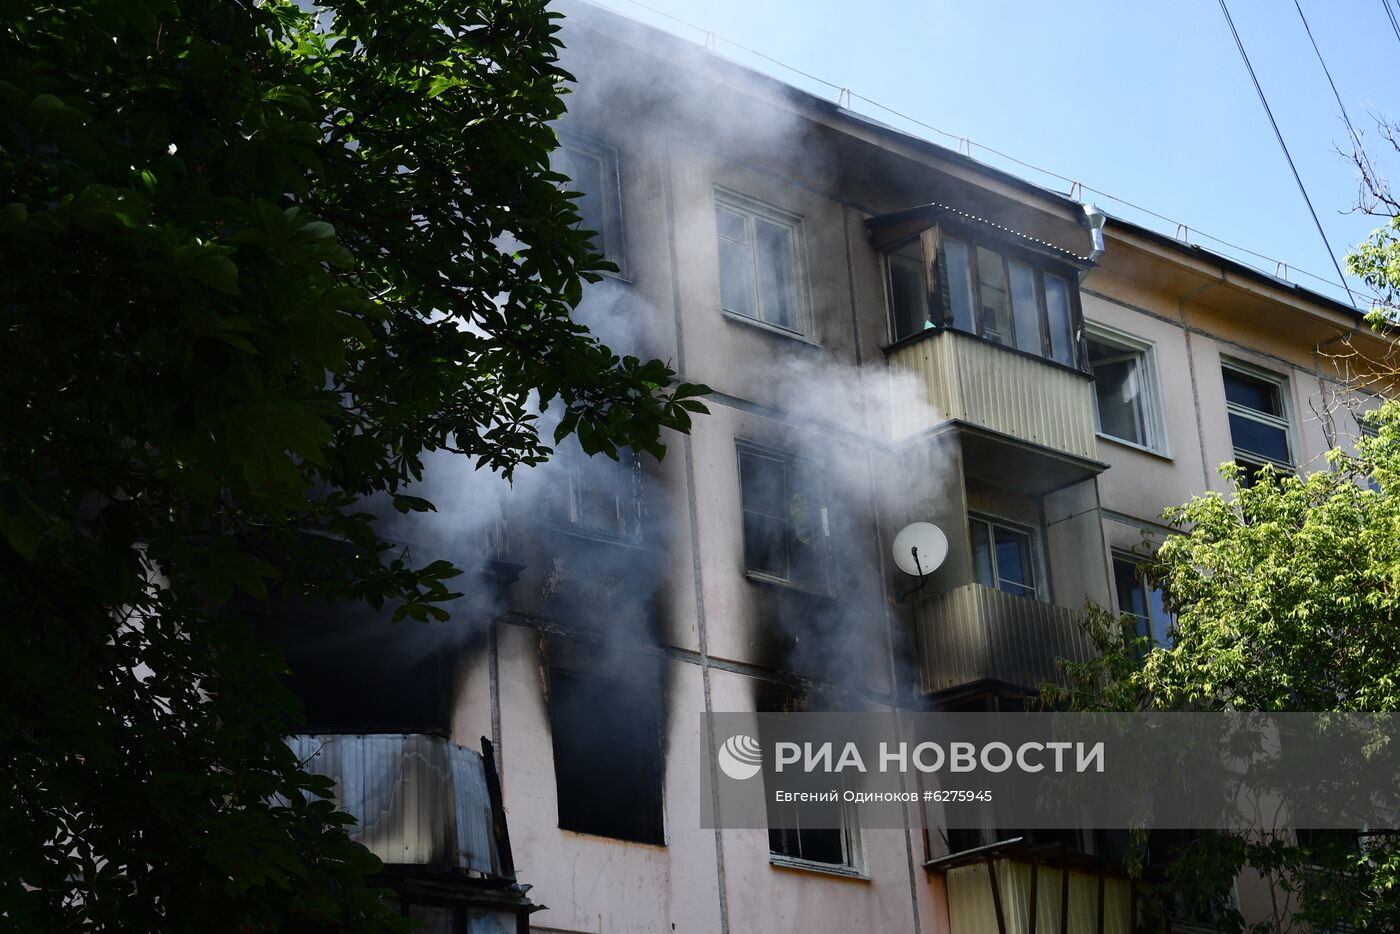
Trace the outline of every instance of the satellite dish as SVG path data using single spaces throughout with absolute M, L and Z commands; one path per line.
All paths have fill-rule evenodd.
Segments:
M 922 577 L 936 570 L 946 559 L 949 547 L 947 537 L 938 526 L 925 522 L 916 522 L 908 525 L 896 535 L 893 545 L 893 557 L 900 570 L 912 576 Z

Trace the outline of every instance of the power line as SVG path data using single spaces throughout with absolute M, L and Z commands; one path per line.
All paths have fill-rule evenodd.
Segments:
M 1385 10 L 1388 19 L 1395 33 L 1398 41 L 1400 39 L 1400 24 L 1391 8 L 1389 0 L 1380 0 Z
M 1350 120 L 1348 112 L 1312 33 L 1310 27 L 1301 7 L 1300 0 L 1294 0 L 1297 11 L 1320 64 L 1338 104 L 1342 118 L 1351 136 L 1353 146 L 1358 157 L 1362 162 L 1367 173 L 1373 180 L 1376 176 L 1365 151 L 1361 137 Z
M 1218 0 L 1233 38 L 1268 118 L 1276 139 L 1284 155 L 1336 271 L 1340 282 L 1346 290 L 1354 307 L 1356 302 L 1326 235 L 1276 121 L 1231 17 L 1225 0 Z
M 838 105 L 841 98 L 857 99 L 879 110 L 959 144 L 966 144 L 970 154 L 973 147 L 1042 175 L 1081 189 L 1174 227 L 1191 235 L 1244 255 L 1275 264 L 1273 274 L 1265 267 L 1256 267 L 1260 272 L 1277 276 L 1278 268 L 1283 267 L 1291 273 L 1304 276 L 1330 288 L 1335 288 L 1337 283 L 1330 279 L 1212 235 L 1126 199 L 1017 158 L 994 148 L 950 132 L 854 92 L 846 87 L 811 74 L 749 47 L 639 0 L 625 0 L 633 5 L 692 30 L 704 37 L 704 46 L 712 51 L 718 42 L 762 59 L 780 68 L 838 92 Z M 1344 277 L 1340 283 L 1355 306 L 1355 296 Z M 1377 300 L 1375 296 L 1366 293 L 1366 297 Z

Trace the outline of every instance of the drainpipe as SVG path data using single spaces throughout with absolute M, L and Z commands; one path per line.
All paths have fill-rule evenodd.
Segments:
M 1084 203 L 1083 209 L 1089 224 L 1091 239 L 1091 250 L 1087 258 L 1091 264 L 1096 264 L 1105 252 L 1104 227 L 1106 220 L 1106 214 L 1093 203 Z M 1087 270 L 1080 273 L 1081 280 L 1087 274 Z

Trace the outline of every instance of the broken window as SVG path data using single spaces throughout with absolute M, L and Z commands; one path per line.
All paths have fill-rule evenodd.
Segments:
M 934 227 L 885 251 L 889 301 L 894 339 L 899 341 L 936 326 L 948 327 L 1072 367 L 1080 366 L 1077 335 L 1077 290 L 1071 286 L 1073 270 L 1038 253 L 991 240 L 980 242 L 961 233 L 950 234 Z
M 652 679 L 640 676 L 630 680 L 606 678 L 558 667 L 549 668 L 549 704 L 558 806 L 558 826 L 562 829 L 643 843 L 664 844 L 662 809 L 662 696 Z
M 587 456 L 575 443 L 568 443 L 555 452 L 559 481 L 552 496 L 556 502 L 556 521 L 580 533 L 609 539 L 632 540 L 640 536 L 641 461 L 631 450 L 621 449 L 616 461 L 602 454 Z
M 820 479 L 812 466 L 789 455 L 743 443 L 738 450 L 742 505 L 745 567 L 751 573 L 819 592 L 827 591 L 827 515 Z
M 593 246 L 604 258 L 618 267 L 625 276 L 620 191 L 617 154 L 613 148 L 569 135 L 561 146 L 555 150 L 551 160 L 553 170 L 570 178 L 569 190 L 579 192 L 574 204 L 581 217 L 580 229 L 594 232 Z
M 716 222 L 719 256 L 721 305 L 725 312 L 798 333 L 805 331 L 804 297 L 800 245 L 800 218 L 773 207 L 718 190 L 715 195 Z
M 921 241 L 917 238 L 886 252 L 888 276 L 889 298 L 896 334 L 901 337 L 911 335 L 933 326 L 930 320 L 928 298 L 930 287 L 926 279 Z
M 975 580 L 983 585 L 1021 596 L 1036 597 L 1039 591 L 1036 569 L 1037 560 L 1033 535 L 1029 530 L 988 518 L 969 517 Z

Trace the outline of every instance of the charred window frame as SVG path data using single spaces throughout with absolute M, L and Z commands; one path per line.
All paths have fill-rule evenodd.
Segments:
M 790 585 L 816 594 L 829 593 L 829 519 L 823 478 L 813 464 L 785 452 L 740 440 L 735 442 L 741 499 L 744 568 L 750 578 Z
M 595 676 L 565 667 L 550 666 L 548 705 L 552 739 L 559 827 L 565 830 L 647 844 L 665 845 L 662 794 L 663 769 L 662 734 L 663 701 L 648 685 Z
M 1295 469 L 1294 442 L 1288 398 L 1288 377 L 1235 360 L 1222 360 L 1222 377 L 1235 460 L 1244 470 L 1243 483 L 1252 486 L 1266 464 L 1290 474 Z
M 801 217 L 764 202 L 717 187 L 714 196 L 721 307 L 724 314 L 748 322 L 755 322 L 784 333 L 805 338 L 809 331 L 806 260 Z
M 559 472 L 556 489 L 548 495 L 554 502 L 555 524 L 568 531 L 586 537 L 626 543 L 638 543 L 642 536 L 641 526 L 643 478 L 641 457 L 629 449 L 620 449 L 617 461 L 600 454 L 591 456 L 584 454 L 577 444 L 570 444 L 556 451 Z
M 625 256 L 621 188 L 618 152 L 614 147 L 570 133 L 561 135 L 561 144 L 551 155 L 551 169 L 570 178 L 566 189 L 580 194 L 574 202 L 581 218 L 579 229 L 594 231 L 593 247 L 608 261 L 619 268 L 614 277 L 627 280 L 627 272 Z
M 927 329 L 949 328 L 1075 369 L 1083 369 L 1082 318 L 1075 269 L 1046 256 L 959 225 L 944 224 L 885 249 L 886 295 L 894 341 L 908 339 Z

